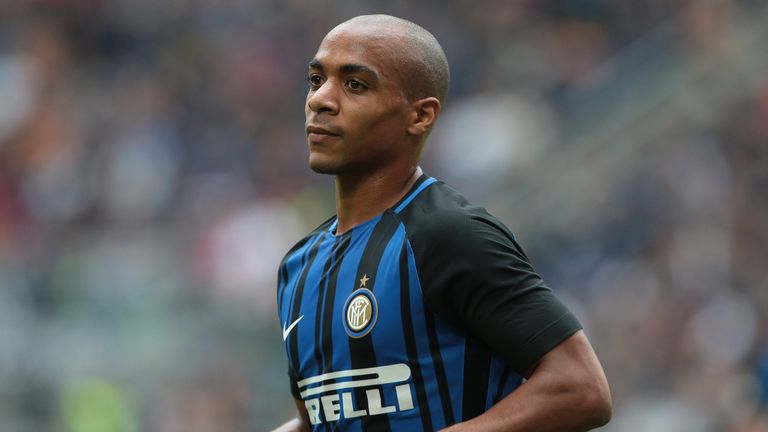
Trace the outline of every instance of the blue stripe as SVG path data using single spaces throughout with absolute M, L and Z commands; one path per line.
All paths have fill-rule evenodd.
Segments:
M 349 337 L 343 327 L 344 311 L 343 307 L 350 294 L 358 288 L 359 282 L 356 276 L 362 254 L 375 225 L 369 226 L 369 228 L 351 231 L 350 245 L 342 258 L 336 283 L 336 295 L 333 310 L 329 313 L 332 320 L 332 341 L 334 349 L 332 356 L 332 365 L 335 370 L 347 370 L 352 368 L 351 357 L 348 348 L 347 350 Z M 362 430 L 359 418 L 355 419 L 341 419 L 335 424 L 336 428 L 331 423 L 330 430 L 342 430 L 352 432 L 361 432 Z M 328 431 L 328 428 L 319 427 L 314 430 Z M 354 406 L 355 409 L 365 408 Z
M 430 177 L 426 180 L 414 191 L 395 209 L 395 213 L 400 213 L 417 195 L 427 187 L 437 181 L 434 177 Z
M 377 266 L 375 275 L 373 279 L 374 285 L 372 290 L 375 294 L 378 302 L 379 316 L 378 322 L 371 332 L 374 350 L 378 347 L 386 347 L 374 352 L 377 365 L 385 365 L 403 362 L 407 362 L 406 347 L 402 330 L 403 321 L 401 312 L 400 285 L 400 256 L 406 233 L 403 225 L 399 224 L 396 230 L 389 238 Z M 394 432 L 417 430 L 414 425 L 420 424 L 418 409 L 402 411 L 388 415 L 389 419 L 390 430 Z M 381 387 L 383 401 L 391 406 L 396 399 L 394 384 Z M 416 395 L 411 384 L 413 403 L 417 403 Z M 371 430 L 380 430 L 375 427 Z
M 321 289 L 321 284 L 327 263 L 331 259 L 337 243 L 335 238 L 324 234 L 318 248 L 314 262 L 305 264 L 307 274 L 303 291 L 303 298 L 298 315 L 291 318 L 295 319 L 304 314 L 302 325 L 298 325 L 294 331 L 299 347 L 315 347 L 316 304 L 322 302 Z M 314 349 L 299 348 L 300 364 L 302 368 L 295 369 L 304 376 L 314 376 L 322 373 L 322 365 L 314 361 Z
M 285 257 L 285 263 L 288 276 L 286 283 L 286 289 L 290 280 L 290 288 L 283 290 L 283 297 L 289 296 L 287 303 L 283 298 L 283 303 L 288 307 L 283 310 L 283 315 L 281 318 L 281 325 L 287 325 L 290 321 L 290 314 L 294 304 L 296 291 L 302 268 L 305 266 L 309 251 L 313 248 L 315 244 L 323 238 L 323 234 L 319 233 L 313 238 L 307 241 L 306 244 L 296 251 L 289 257 Z M 297 255 L 301 255 L 300 261 L 296 259 Z
M 462 417 L 462 403 L 464 395 L 464 361 L 467 335 L 457 330 L 438 317 L 435 321 L 439 344 L 445 367 L 452 406 L 455 421 L 459 421 Z
M 444 424 L 444 414 L 439 399 L 440 395 L 436 377 L 434 372 L 435 368 L 428 346 L 428 337 L 422 292 L 415 261 L 410 242 L 405 245 L 408 255 L 408 262 L 411 308 L 411 314 L 416 340 L 423 342 L 417 345 L 418 362 L 421 368 L 427 397 L 427 403 L 433 426 L 436 430 L 448 426 Z
M 407 242 L 411 305 L 411 316 L 413 321 L 416 339 L 425 342 L 417 346 L 419 364 L 421 365 L 428 398 L 428 403 L 433 424 L 435 430 L 450 426 L 461 413 L 463 376 L 464 368 L 459 366 L 463 365 L 466 334 L 456 331 L 439 319 L 434 320 L 434 330 L 437 337 L 436 343 L 440 351 L 439 357 L 442 362 L 442 368 L 438 368 L 431 350 L 430 331 L 426 316 L 431 313 L 427 308 L 422 292 L 421 284 L 411 243 Z M 445 402 L 451 406 L 447 409 L 443 406 Z M 444 376 L 446 383 L 440 384 Z M 450 408 L 450 412 L 445 411 Z

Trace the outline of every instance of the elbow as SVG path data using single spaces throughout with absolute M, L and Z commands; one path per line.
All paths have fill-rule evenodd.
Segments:
M 600 398 L 595 398 L 596 400 L 590 402 L 589 412 L 590 412 L 589 424 L 591 428 L 601 427 L 607 424 L 612 417 L 612 402 L 610 399 Z
M 583 387 L 587 390 L 583 392 L 583 403 L 587 426 L 591 429 L 601 427 L 607 424 L 612 417 L 613 406 L 609 388 L 607 382 L 603 382 Z

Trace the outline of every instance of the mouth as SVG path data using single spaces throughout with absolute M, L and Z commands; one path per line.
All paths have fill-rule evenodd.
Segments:
M 306 126 L 306 131 L 308 139 L 311 143 L 319 143 L 329 141 L 339 137 L 340 134 L 328 129 L 321 127 L 313 125 Z
M 335 136 L 339 136 L 340 134 L 325 128 L 313 125 L 307 125 L 306 130 L 307 134 L 326 135 Z

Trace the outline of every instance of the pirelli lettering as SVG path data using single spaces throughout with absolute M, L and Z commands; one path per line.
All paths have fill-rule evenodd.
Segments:
M 410 382 L 411 371 L 408 365 L 401 363 L 387 366 L 339 371 L 319 375 L 302 380 L 297 383 L 309 415 L 310 422 L 314 425 L 324 422 L 336 421 L 343 417 L 347 419 L 365 416 L 370 416 L 410 410 L 414 408 Z M 355 406 L 355 400 L 351 389 L 366 387 L 365 394 L 366 406 Z M 383 393 L 391 390 L 393 385 L 396 403 L 388 405 L 384 402 Z

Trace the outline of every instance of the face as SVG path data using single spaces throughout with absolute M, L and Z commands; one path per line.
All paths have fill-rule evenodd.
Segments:
M 390 38 L 367 34 L 364 30 L 346 29 L 342 26 L 335 29 L 325 37 L 309 66 L 308 75 L 309 87 L 305 106 L 306 124 L 310 167 L 316 172 L 336 175 L 348 173 L 368 173 L 407 155 L 407 131 L 409 104 L 403 93 L 392 50 L 395 45 Z

